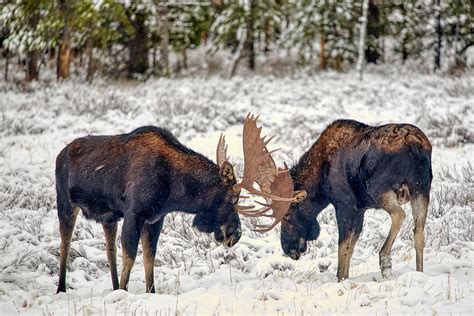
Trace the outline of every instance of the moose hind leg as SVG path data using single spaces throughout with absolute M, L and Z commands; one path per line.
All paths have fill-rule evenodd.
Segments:
M 117 290 L 119 287 L 117 268 L 116 257 L 116 242 L 117 226 L 117 222 L 109 224 L 103 224 L 103 228 L 106 242 L 106 251 L 109 264 L 110 267 L 113 290 Z
M 76 207 L 73 208 L 70 204 L 64 205 L 58 202 L 58 213 L 60 228 L 61 243 L 60 248 L 60 265 L 59 280 L 57 289 L 57 293 L 62 292 L 66 292 L 66 279 L 67 263 L 69 255 L 70 247 L 71 240 L 77 216 L 80 209 Z
M 154 276 L 154 261 L 156 254 L 157 244 L 163 224 L 164 219 L 162 219 L 153 224 L 145 224 L 142 231 L 141 238 L 143 253 L 143 257 L 145 269 L 146 292 L 151 293 L 155 293 Z
M 381 273 L 383 278 L 388 278 L 392 276 L 392 271 L 391 252 L 393 244 L 398 234 L 402 224 L 405 217 L 405 212 L 400 206 L 399 201 L 399 197 L 396 192 L 391 191 L 383 193 L 381 197 L 381 204 L 384 210 L 390 215 L 391 221 L 391 227 L 389 233 L 385 242 L 380 251 L 379 256 L 379 262 Z
M 348 278 L 349 276 L 350 261 L 354 250 L 355 245 L 357 242 L 361 233 L 363 225 L 364 213 L 362 210 L 358 210 L 354 208 L 348 208 L 347 210 L 351 210 L 349 214 L 350 218 L 345 218 L 345 214 L 340 211 L 336 210 L 336 214 L 338 223 L 339 233 L 338 260 L 338 265 L 337 274 L 338 282 Z M 342 211 L 346 213 L 346 209 Z
M 416 254 L 416 270 L 423 273 L 423 260 L 424 238 L 424 229 L 428 210 L 429 198 L 430 197 L 420 194 L 411 199 L 411 203 L 412 211 L 414 222 L 414 243 Z

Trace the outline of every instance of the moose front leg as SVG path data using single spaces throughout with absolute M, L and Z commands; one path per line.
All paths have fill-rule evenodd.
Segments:
M 354 249 L 355 245 L 358 240 L 362 230 L 364 214 L 364 210 L 358 210 L 354 207 L 348 207 L 341 209 L 336 209 L 336 215 L 338 224 L 339 232 L 338 261 L 337 277 L 339 282 L 349 277 L 350 262 Z
M 122 233 L 121 237 L 123 254 L 122 261 L 122 265 L 123 265 L 119 288 L 127 291 L 130 274 L 135 261 L 136 256 L 138 247 L 138 244 L 144 221 L 138 217 L 135 213 L 131 212 L 130 211 L 131 215 L 125 216 L 122 228 Z
M 145 270 L 146 292 L 151 293 L 155 293 L 154 278 L 154 261 L 156 254 L 157 244 L 160 234 L 163 225 L 164 219 L 162 219 L 153 224 L 145 224 L 142 231 L 141 238 L 143 253 L 143 258 L 144 262 Z
M 106 241 L 106 251 L 109 264 L 111 273 L 112 284 L 114 290 L 117 290 L 119 286 L 117 269 L 116 258 L 116 242 L 117 226 L 117 222 L 110 224 L 103 224 L 103 228 Z

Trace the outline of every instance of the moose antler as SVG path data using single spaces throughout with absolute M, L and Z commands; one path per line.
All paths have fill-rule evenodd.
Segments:
M 263 137 L 260 136 L 262 127 L 258 128 L 256 124 L 258 116 L 255 117 L 249 113 L 244 123 L 243 134 L 244 169 L 242 181 L 234 186 L 236 191 L 238 191 L 242 188 L 246 189 L 249 193 L 271 199 L 282 201 L 292 201 L 292 199 L 284 198 L 265 192 L 269 183 L 273 182 L 274 177 L 278 175 L 281 171 L 277 169 L 271 156 L 276 150 L 269 152 L 266 147 L 273 137 L 272 137 L 267 140 Z M 262 190 L 258 190 L 253 187 L 253 182 L 258 182 L 262 186 L 266 186 Z
M 269 231 L 279 223 L 283 219 L 292 203 L 298 203 L 305 199 L 307 195 L 306 191 L 293 191 L 293 182 L 286 164 L 284 169 L 279 169 L 279 173 L 271 184 L 270 189 L 272 194 L 275 194 L 281 197 L 290 199 L 292 201 L 283 201 L 268 199 L 266 199 L 267 203 L 260 203 L 263 207 L 256 210 L 249 209 L 240 211 L 241 214 L 248 217 L 259 217 L 261 216 L 274 218 L 274 222 L 269 225 L 256 225 L 256 229 L 253 231 L 260 232 L 265 232 Z M 273 211 L 270 215 L 266 213 L 271 210 Z
M 223 163 L 226 161 L 228 161 L 227 153 L 227 149 L 228 147 L 225 143 L 225 137 L 223 133 L 222 133 L 219 139 L 216 152 L 216 161 L 219 166 L 222 167 Z
M 293 182 L 286 164 L 284 169 L 277 169 L 274 161 L 271 155 L 275 150 L 270 152 L 266 147 L 272 138 L 265 140 L 265 137 L 260 136 L 262 127 L 258 128 L 256 124 L 258 117 L 248 114 L 244 123 L 243 136 L 244 164 L 244 173 L 242 181 L 234 186 L 234 190 L 239 192 L 241 188 L 246 189 L 251 194 L 265 198 L 267 203 L 260 203 L 263 207 L 253 211 L 254 206 L 244 206 L 238 205 L 237 209 L 240 214 L 250 217 L 270 217 L 276 220 L 270 225 L 257 225 L 256 231 L 261 232 L 265 232 L 270 230 L 283 219 L 289 208 L 290 204 L 302 201 L 306 196 L 306 191 L 293 192 Z M 254 181 L 259 185 L 260 190 L 255 189 L 253 186 Z M 272 209 L 272 214 L 266 214 Z

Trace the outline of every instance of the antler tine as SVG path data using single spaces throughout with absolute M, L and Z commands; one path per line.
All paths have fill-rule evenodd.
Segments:
M 254 226 L 258 229 L 253 229 L 253 231 L 262 233 L 267 232 L 273 229 L 279 222 L 276 221 L 270 225 L 261 225 L 257 224 Z
M 223 166 L 221 165 L 226 161 L 228 161 L 227 153 L 227 149 L 228 147 L 225 143 L 225 136 L 222 132 L 221 134 L 218 143 L 216 151 L 216 161 L 219 166 Z
M 258 210 L 252 211 L 243 211 L 239 213 L 247 217 L 259 217 L 263 216 L 268 217 L 273 217 L 270 215 L 264 214 L 270 210 L 270 208 L 263 208 Z

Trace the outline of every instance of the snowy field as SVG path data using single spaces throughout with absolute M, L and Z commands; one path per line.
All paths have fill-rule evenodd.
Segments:
M 96 83 L 90 85 L 74 81 L 18 87 L 0 82 L 0 314 L 88 315 L 93 314 L 161 315 L 190 314 L 242 315 L 389 314 L 473 314 L 473 276 L 474 244 L 472 240 L 472 219 L 474 204 L 474 82 L 473 74 L 454 78 L 391 71 L 374 67 L 362 82 L 352 73 L 345 74 L 327 73 L 279 78 L 268 77 L 204 78 L 160 79 L 137 84 L 123 83 Z M 366 213 L 363 232 L 354 252 L 349 279 L 339 284 L 336 279 L 337 259 L 337 227 L 333 208 L 329 207 L 320 214 L 321 235 L 298 262 L 284 256 L 280 246 L 279 228 L 265 234 L 252 233 L 250 220 L 242 218 L 243 236 L 238 244 L 230 250 L 215 244 L 211 236 L 193 231 L 190 216 L 177 213 L 167 216 L 159 244 L 155 267 L 157 294 L 145 294 L 143 261 L 140 252 L 132 272 L 129 292 L 119 291 L 112 292 L 102 227 L 79 216 L 73 238 L 67 282 L 69 292 L 55 295 L 58 277 L 59 237 L 54 185 L 54 160 L 60 149 L 75 138 L 89 134 L 113 134 L 127 132 L 139 126 L 150 124 L 167 127 L 185 144 L 213 159 L 219 134 L 225 130 L 230 149 L 231 162 L 236 163 L 237 173 L 242 172 L 241 127 L 245 114 L 249 111 L 260 114 L 266 135 L 278 135 L 271 146 L 283 148 L 275 154 L 278 164 L 295 162 L 331 121 L 340 118 L 352 118 L 371 124 L 406 122 L 416 124 L 426 133 L 433 144 L 433 174 L 432 197 L 426 227 L 425 273 L 416 272 L 413 242 L 413 222 L 409 206 L 405 207 L 407 216 L 392 251 L 394 278 L 382 280 L 378 264 L 378 253 L 388 233 L 391 221 L 383 210 L 371 210 Z M 121 267 L 121 248 L 118 240 L 119 271 Z

